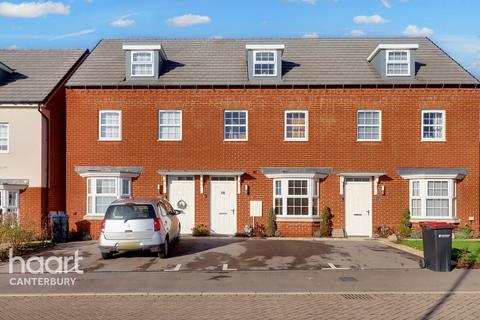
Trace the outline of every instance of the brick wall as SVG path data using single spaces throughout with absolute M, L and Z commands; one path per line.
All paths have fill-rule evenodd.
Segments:
M 43 235 L 42 231 L 45 225 L 45 220 L 44 211 L 45 213 L 44 201 L 46 193 L 46 188 L 30 187 L 20 192 L 19 196 L 20 202 L 19 201 L 20 219 L 20 226 L 25 229 L 33 232 L 35 236 L 39 238 Z
M 385 194 L 373 200 L 373 229 L 382 224 L 394 226 L 399 223 L 402 209 L 409 206 L 408 183 L 396 174 L 396 169 L 402 167 L 456 167 L 469 169 L 468 177 L 457 183 L 457 214 L 462 223 L 466 223 L 469 215 L 476 218 L 472 226 L 479 231 L 479 153 L 478 147 L 480 97 L 477 89 L 295 89 L 217 89 L 158 89 L 119 90 L 109 89 L 67 89 L 67 163 L 66 170 L 67 210 L 74 221 L 81 222 L 86 212 L 86 180 L 74 173 L 74 167 L 80 165 L 112 166 L 116 165 L 143 166 L 145 170 L 133 183 L 133 196 L 138 197 L 153 197 L 157 195 L 156 185 L 163 184 L 163 178 L 156 172 L 160 169 L 246 170 L 242 183 L 250 186 L 250 194 L 238 194 L 238 217 L 237 226 L 240 232 L 246 223 L 250 223 L 249 200 L 263 200 L 265 214 L 272 203 L 272 182 L 260 173 L 261 167 L 331 167 L 336 170 L 369 171 L 381 171 L 388 174 L 379 180 L 385 187 Z M 358 109 L 382 109 L 382 142 L 356 142 L 356 117 Z M 223 111 L 228 109 L 243 109 L 249 111 L 249 142 L 223 142 Z M 339 191 L 339 176 L 331 175 L 320 183 L 320 207 L 329 206 L 334 216 L 334 227 L 344 228 L 344 203 Z M 446 109 L 446 142 L 421 142 L 421 109 Z M 183 109 L 183 142 L 158 142 L 158 113 L 160 109 Z M 309 110 L 309 142 L 284 142 L 284 111 L 289 109 Z M 122 109 L 122 142 L 98 142 L 98 111 L 103 109 Z M 196 194 L 197 223 L 209 223 L 208 178 L 204 182 L 204 195 L 199 194 L 199 180 L 196 176 Z M 281 222 L 280 227 L 289 235 L 307 235 L 312 228 L 299 223 L 288 225 Z

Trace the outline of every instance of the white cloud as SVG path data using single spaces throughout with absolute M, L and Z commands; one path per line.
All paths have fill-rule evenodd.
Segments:
M 319 35 L 315 32 L 309 32 L 311 33 L 306 33 L 301 37 L 306 38 L 319 38 Z
M 210 17 L 206 16 L 190 14 L 185 14 L 187 15 L 178 16 L 167 19 L 167 24 L 178 27 L 185 27 L 193 25 L 209 23 L 211 21 Z
M 17 50 L 21 49 L 21 47 L 17 45 L 14 44 L 6 47 L 4 48 L 7 50 Z
M 349 34 L 350 36 L 359 37 L 365 36 L 366 34 L 363 30 L 359 29 L 352 29 Z
M 16 4 L 9 2 L 0 2 L 0 16 L 8 17 L 21 18 L 33 18 L 44 17 L 50 14 L 67 15 L 70 13 L 70 7 L 65 5 L 60 2 L 56 2 L 48 1 L 46 2 L 24 2 Z
M 380 1 L 383 5 L 383 6 L 387 8 L 391 8 L 392 6 L 390 2 L 390 0 L 380 0 Z
M 135 20 L 131 19 L 121 18 L 117 18 L 110 23 L 111 26 L 121 28 L 130 27 L 134 26 L 135 22 Z
M 382 24 L 390 22 L 386 19 L 377 14 L 376 15 L 366 16 L 357 16 L 353 17 L 353 21 L 357 24 Z
M 217 40 L 224 39 L 224 37 L 220 35 L 214 35 L 216 36 L 211 36 L 210 39 L 216 39 Z
M 67 38 L 77 37 L 93 33 L 97 30 L 94 29 L 85 29 L 77 32 L 59 35 L 50 37 L 49 40 L 57 40 Z
M 313 5 L 316 4 L 317 0 L 288 0 L 291 2 L 297 2 L 309 4 Z
M 406 36 L 417 37 L 427 37 L 431 36 L 434 32 L 432 29 L 424 27 L 425 28 L 420 28 L 415 25 L 408 25 L 402 33 L 402 34 Z

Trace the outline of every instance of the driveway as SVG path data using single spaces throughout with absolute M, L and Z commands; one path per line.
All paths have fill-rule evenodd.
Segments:
M 55 248 L 42 251 L 36 254 L 46 258 L 52 256 L 72 256 L 77 249 L 82 258 L 81 267 L 86 273 L 93 272 L 112 272 L 131 271 L 135 272 L 156 271 L 256 271 L 281 270 L 321 270 L 344 269 L 366 269 L 371 270 L 394 269 L 418 269 L 418 257 L 388 246 L 378 240 L 290 240 L 226 238 L 184 238 L 171 250 L 171 257 L 167 259 L 160 259 L 148 253 L 135 252 L 120 254 L 109 260 L 103 260 L 100 255 L 96 241 L 66 243 L 57 245 Z M 8 263 L 0 262 L 0 273 L 8 273 Z M 19 271 L 19 263 L 14 268 Z

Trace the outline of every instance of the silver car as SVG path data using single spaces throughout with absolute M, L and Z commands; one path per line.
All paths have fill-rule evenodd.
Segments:
M 107 259 L 111 258 L 113 253 L 131 251 L 147 250 L 156 253 L 159 257 L 164 258 L 168 257 L 171 244 L 179 241 L 180 233 L 180 224 L 177 216 L 181 211 L 174 210 L 168 201 L 162 199 L 148 200 L 141 200 L 124 199 L 114 201 L 107 209 L 104 220 L 102 222 L 99 243 L 102 258 Z

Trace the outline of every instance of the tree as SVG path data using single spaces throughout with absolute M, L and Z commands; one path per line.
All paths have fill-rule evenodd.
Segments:
M 324 207 L 322 211 L 322 215 L 320 223 L 320 230 L 321 236 L 331 236 L 332 230 L 332 217 L 331 212 L 329 207 Z
M 274 237 L 277 230 L 276 220 L 276 216 L 273 208 L 270 208 L 264 227 L 265 236 L 270 237 Z
M 407 238 L 411 236 L 412 231 L 411 226 L 412 228 L 412 225 L 410 221 L 410 212 L 408 208 L 404 208 L 402 212 L 402 216 L 401 220 L 399 233 L 402 238 Z

